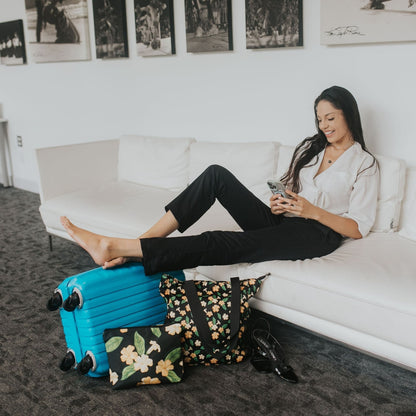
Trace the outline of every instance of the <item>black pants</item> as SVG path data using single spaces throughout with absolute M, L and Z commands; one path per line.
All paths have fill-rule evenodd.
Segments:
M 184 269 L 204 265 L 221 265 L 247 262 L 251 263 L 272 260 L 293 260 L 311 258 L 326 255 L 338 248 L 342 238 L 340 234 L 314 220 L 272 214 L 269 206 L 265 204 L 240 183 L 229 171 L 219 165 L 211 165 L 177 197 L 164 208 L 171 211 L 179 223 L 179 231 L 183 232 L 194 223 L 212 206 L 217 198 L 244 231 L 210 231 L 194 236 L 141 239 L 143 254 L 143 264 L 147 275 L 163 271 Z

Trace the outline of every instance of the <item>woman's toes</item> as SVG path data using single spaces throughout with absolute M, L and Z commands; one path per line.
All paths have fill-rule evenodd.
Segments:
M 74 232 L 73 225 L 66 216 L 61 216 L 60 219 L 60 221 L 62 225 L 70 236 L 72 237 L 74 236 Z
M 68 218 L 64 216 L 61 216 L 60 219 L 60 221 L 62 225 L 65 229 L 69 228 L 71 224 Z

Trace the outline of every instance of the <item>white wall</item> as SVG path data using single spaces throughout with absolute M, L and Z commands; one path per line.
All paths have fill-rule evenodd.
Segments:
M 30 43 L 27 47 L 28 64 L 14 67 L 0 66 L 0 101 L 3 105 L 4 117 L 8 118 L 15 186 L 37 192 L 37 170 L 34 155 L 34 148 L 117 137 L 122 134 L 144 134 L 166 136 L 190 136 L 209 141 L 245 141 L 274 140 L 293 145 L 314 132 L 313 100 L 324 88 L 336 84 L 351 89 L 360 106 L 367 142 L 372 152 L 399 157 L 416 167 L 416 105 L 416 42 L 331 47 L 321 46 L 319 41 L 320 13 L 318 0 L 304 0 L 304 48 L 255 51 L 245 50 L 245 21 L 244 0 L 233 0 L 234 52 L 210 54 L 186 54 L 184 0 L 174 0 L 175 27 L 177 55 L 172 57 L 143 58 L 135 56 L 133 0 L 127 0 L 130 59 L 110 61 L 96 60 L 94 47 L 92 61 L 82 62 L 35 64 L 30 56 Z M 0 0 L 0 21 L 23 18 L 26 29 L 24 0 Z M 91 43 L 93 43 L 92 8 L 89 3 Z M 17 147 L 16 135 L 23 136 L 23 147 Z

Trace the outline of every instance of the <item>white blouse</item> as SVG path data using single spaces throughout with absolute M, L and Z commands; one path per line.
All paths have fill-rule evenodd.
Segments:
M 352 219 L 357 222 L 359 230 L 363 237 L 368 234 L 375 221 L 379 181 L 379 175 L 377 164 L 372 165 L 373 157 L 362 149 L 360 143 L 356 142 L 345 151 L 331 166 L 316 176 L 324 155 L 324 150 L 317 155 L 318 161 L 312 166 L 305 166 L 300 172 L 300 178 L 301 190 L 299 194 L 313 204 L 331 213 Z

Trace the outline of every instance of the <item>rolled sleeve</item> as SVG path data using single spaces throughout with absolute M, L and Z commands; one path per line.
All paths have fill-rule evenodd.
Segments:
M 350 196 L 349 211 L 343 214 L 344 217 L 352 219 L 357 222 L 360 233 L 364 237 L 369 233 L 375 221 L 377 210 L 377 203 L 379 183 L 379 171 L 377 165 L 374 165 L 358 175 L 357 179 L 354 184 Z

